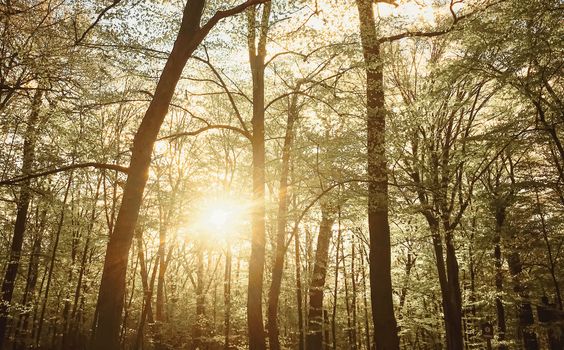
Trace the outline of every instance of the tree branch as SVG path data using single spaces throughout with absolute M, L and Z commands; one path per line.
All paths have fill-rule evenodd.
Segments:
M 115 170 L 124 173 L 128 173 L 128 168 L 126 167 L 115 164 L 110 164 L 91 162 L 86 162 L 88 163 L 73 164 L 54 169 L 48 170 L 27 175 L 21 175 L 14 178 L 0 181 L 0 186 L 5 186 L 12 185 L 28 180 L 70 170 L 82 168 L 93 167 L 99 169 Z
M 206 131 L 214 129 L 221 129 L 234 131 L 242 135 L 251 141 L 252 137 L 251 133 L 240 128 L 234 126 L 222 124 L 208 124 L 208 125 L 199 129 L 192 131 L 178 133 L 162 137 L 157 140 L 158 141 L 173 139 L 186 136 L 195 136 Z

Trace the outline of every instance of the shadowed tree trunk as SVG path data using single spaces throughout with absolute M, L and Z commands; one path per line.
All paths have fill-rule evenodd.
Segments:
M 294 231 L 295 255 L 295 263 L 296 285 L 296 296 L 298 319 L 298 334 L 299 338 L 298 343 L 298 350 L 304 350 L 305 342 L 304 343 L 305 331 L 305 326 L 303 318 L 303 301 L 302 290 L 301 271 L 302 267 L 301 266 L 299 236 L 299 231 L 297 226 Z
M 332 226 L 335 220 L 332 210 L 322 205 L 322 217 L 320 225 L 316 251 L 315 260 L 309 292 L 308 329 L 308 333 L 306 339 L 306 349 L 322 349 L 322 345 L 323 335 L 322 331 L 324 319 L 323 318 L 323 298 L 327 268 L 328 260 L 328 254 L 332 233 Z
M 363 50 L 366 80 L 367 124 L 367 137 L 368 177 L 370 181 L 368 185 L 368 212 L 370 249 L 369 254 L 369 266 L 372 316 L 375 330 L 374 343 L 377 350 L 399 350 L 399 340 L 396 320 L 394 314 L 392 294 L 390 230 L 388 219 L 388 187 L 387 161 L 385 151 L 386 116 L 384 102 L 383 70 L 380 51 L 380 43 L 377 36 L 373 10 L 373 0 L 356 0 L 360 23 L 360 33 Z
M 523 269 L 519 254 L 514 252 L 508 258 L 509 269 L 513 279 L 514 291 L 518 296 L 520 300 L 518 303 L 518 326 L 517 333 L 522 339 L 525 350 L 538 350 L 539 346 L 535 332 L 530 328 L 534 323 L 534 319 L 533 310 L 529 299 L 527 290 L 521 279 L 521 274 Z
M 253 197 L 254 203 L 251 215 L 252 226 L 251 253 L 249 264 L 249 271 L 247 309 L 247 319 L 250 350 L 262 350 L 266 348 L 263 319 L 262 304 L 262 297 L 265 257 L 265 201 L 264 197 L 265 189 L 265 136 L 264 132 L 265 112 L 264 79 L 266 48 L 266 42 L 269 23 L 270 9 L 270 2 L 263 5 L 261 20 L 257 27 L 256 17 L 256 7 L 250 7 L 247 13 L 248 23 L 248 40 L 249 58 L 252 76 L 253 94 L 252 141 L 253 173 Z M 259 33 L 257 44 L 257 29 Z
M 205 4 L 205 0 L 194 0 L 186 2 L 180 28 L 173 47 L 158 81 L 153 97 L 136 133 L 131 150 L 131 157 L 128 174 L 117 219 L 107 247 L 98 299 L 98 312 L 96 320 L 96 330 L 94 336 L 94 349 L 117 350 L 119 347 L 119 336 L 126 284 L 126 273 L 129 253 L 149 171 L 152 149 L 167 112 L 179 79 L 188 59 L 213 27 L 220 19 L 233 15 L 260 1 L 250 0 L 228 10 L 216 12 L 205 25 L 199 27 Z
M 225 264 L 224 285 L 224 301 L 225 307 L 224 330 L 224 350 L 230 350 L 230 338 L 231 316 L 231 284 L 232 254 L 230 246 L 228 242 L 227 248 Z
M 27 219 L 29 204 L 31 199 L 30 180 L 27 180 L 22 183 L 19 196 L 17 203 L 16 221 L 14 227 L 9 254 L 9 258 L 3 279 L 0 300 L 0 349 L 5 339 L 9 308 L 12 299 L 16 278 L 17 278 Z M 32 109 L 28 119 L 24 139 L 22 162 L 22 176 L 31 173 L 32 168 L 35 157 L 35 147 L 37 136 L 37 126 L 39 119 L 39 112 L 41 104 L 42 90 L 38 89 L 34 96 L 32 103 Z
M 270 350 L 280 350 L 278 318 L 278 309 L 280 292 L 286 249 L 286 229 L 288 209 L 288 181 L 290 166 L 291 147 L 293 140 L 293 131 L 295 119 L 297 118 L 297 103 L 298 95 L 294 94 L 290 98 L 288 109 L 288 115 L 284 141 L 282 152 L 282 168 L 280 178 L 278 205 L 277 230 L 275 254 L 273 267 L 271 284 L 269 292 L 268 307 L 268 324 L 269 346 Z
M 503 288 L 502 252 L 501 251 L 501 234 L 505 219 L 505 207 L 500 207 L 496 209 L 495 218 L 496 222 L 495 229 L 494 251 L 495 267 L 495 277 L 496 295 L 495 299 L 497 316 L 498 340 L 502 342 L 505 341 L 505 335 L 507 330 L 505 316 L 505 311 L 502 298 Z M 500 350 L 504 350 L 508 348 L 505 344 L 500 344 L 498 348 Z

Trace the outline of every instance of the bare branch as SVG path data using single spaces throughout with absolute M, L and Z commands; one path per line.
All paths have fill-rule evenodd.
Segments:
M 97 17 L 93 22 L 82 34 L 82 35 L 75 40 L 75 45 L 79 44 L 85 39 L 88 34 L 99 22 L 107 12 L 119 4 L 121 0 L 113 0 L 113 2 L 109 5 L 102 9 L 102 10 L 98 15 Z
M 115 170 L 124 173 L 128 173 L 128 168 L 126 167 L 115 164 L 109 164 L 93 162 L 86 162 L 88 163 L 73 164 L 54 169 L 39 172 L 27 175 L 21 175 L 11 179 L 0 181 L 0 186 L 4 186 L 13 185 L 24 181 L 46 176 L 61 172 L 82 168 L 92 167 L 99 169 Z
M 162 137 L 156 141 L 175 139 L 186 136 L 195 136 L 200 134 L 206 131 L 214 129 L 222 129 L 234 131 L 242 135 L 251 141 L 252 136 L 250 132 L 234 126 L 222 124 L 208 124 L 208 125 L 199 129 L 192 131 L 178 133 Z

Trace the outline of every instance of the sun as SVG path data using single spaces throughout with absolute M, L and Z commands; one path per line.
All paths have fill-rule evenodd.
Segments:
M 241 233 L 245 225 L 248 221 L 249 211 L 249 207 L 248 202 L 241 198 L 225 197 L 203 198 L 194 210 L 195 217 L 190 226 L 190 231 L 199 236 L 212 240 L 224 238 L 231 238 Z

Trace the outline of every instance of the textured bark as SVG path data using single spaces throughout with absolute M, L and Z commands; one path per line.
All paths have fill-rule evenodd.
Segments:
M 31 199 L 30 180 L 28 179 L 22 183 L 17 204 L 16 220 L 10 246 L 9 258 L 2 283 L 0 299 L 0 349 L 5 339 L 9 309 L 12 298 L 19 267 L 26 226 L 28 210 Z M 41 90 L 37 90 L 32 101 L 32 109 L 27 121 L 27 125 L 24 137 L 23 153 L 22 158 L 22 174 L 25 176 L 31 172 L 35 156 L 35 146 L 38 132 L 37 129 L 39 118 L 42 94 Z
M 296 296 L 298 319 L 298 334 L 299 338 L 298 343 L 298 350 L 304 350 L 305 344 L 305 326 L 303 318 L 303 299 L 302 292 L 301 269 L 302 269 L 300 256 L 299 231 L 296 226 L 294 232 L 295 254 L 295 263 L 296 285 Z
M 268 305 L 268 317 L 267 321 L 270 350 L 280 350 L 278 318 L 278 308 L 286 249 L 286 232 L 288 209 L 288 182 L 290 166 L 291 147 L 293 140 L 293 131 L 295 120 L 297 116 L 297 103 L 298 95 L 294 94 L 290 99 L 288 110 L 288 115 L 283 148 L 282 151 L 282 166 L 280 178 L 278 205 L 277 228 L 276 242 L 271 284 L 269 292 Z
M 335 257 L 335 268 L 334 291 L 333 301 L 332 318 L 331 322 L 332 326 L 332 345 L 333 350 L 337 350 L 337 338 L 336 319 L 337 311 L 338 289 L 339 275 L 340 251 L 342 230 L 341 229 L 341 209 L 339 206 L 338 215 L 338 230 L 336 242 Z
M 503 288 L 503 274 L 502 263 L 501 240 L 502 229 L 505 221 L 505 207 L 499 207 L 496 209 L 495 218 L 496 223 L 495 228 L 494 255 L 495 263 L 495 277 L 496 295 L 495 299 L 497 316 L 498 340 L 502 342 L 505 340 L 505 335 L 507 330 L 505 316 L 505 311 L 502 298 Z M 508 348 L 505 344 L 500 344 L 498 347 L 499 350 L 504 350 Z
M 323 298 L 325 283 L 328 261 L 328 254 L 332 233 L 332 226 L 335 220 L 332 212 L 328 209 L 322 207 L 322 216 L 317 243 L 314 266 L 310 284 L 309 295 L 308 322 L 308 333 L 306 339 L 307 349 L 322 349 L 323 332 L 322 332 L 324 319 L 323 318 Z
M 464 345 L 462 318 L 462 297 L 459 279 L 459 268 L 455 252 L 455 248 L 453 240 L 453 233 L 451 229 L 445 231 L 446 254 L 446 261 L 448 282 L 449 308 L 449 319 L 450 333 L 447 338 L 447 347 L 449 350 L 462 349 Z
M 508 261 L 509 269 L 513 279 L 514 291 L 519 297 L 520 301 L 518 305 L 518 327 L 517 332 L 522 339 L 525 350 L 538 350 L 539 346 L 535 332 L 530 328 L 534 323 L 533 310 L 528 295 L 527 289 L 521 280 L 522 264 L 518 253 L 513 253 L 509 256 Z
M 36 215 L 41 217 L 39 225 L 39 231 L 34 239 L 29 262 L 26 284 L 21 304 L 30 307 L 33 305 L 35 297 L 34 295 L 39 275 L 39 265 L 41 253 L 41 245 L 46 224 L 46 218 L 47 210 L 43 209 L 41 215 Z M 30 311 L 20 315 L 14 337 L 14 350 L 24 350 L 26 343 L 26 339 L 29 334 L 28 327 Z
M 249 264 L 248 297 L 247 302 L 247 321 L 250 350 L 266 350 L 266 344 L 264 330 L 262 306 L 262 296 L 265 259 L 265 141 L 264 131 L 265 112 L 264 79 L 266 48 L 266 37 L 268 29 L 270 12 L 270 3 L 266 3 L 263 8 L 260 24 L 257 26 L 255 16 L 255 8 L 250 8 L 247 14 L 248 20 L 248 40 L 249 58 L 252 76 L 253 94 L 252 141 L 252 154 L 253 164 L 252 168 L 253 178 L 253 207 L 251 215 L 252 236 L 251 241 L 251 254 Z M 258 44 L 256 40 L 256 32 L 257 28 L 259 31 Z
M 370 265 L 370 282 L 372 314 L 375 332 L 374 346 L 379 350 L 399 350 L 399 340 L 396 320 L 394 314 L 391 277 L 391 258 L 390 231 L 388 219 L 388 187 L 387 161 L 385 151 L 386 116 L 384 102 L 383 70 L 380 53 L 380 45 L 377 35 L 372 4 L 371 0 L 356 0 L 360 22 L 360 32 L 366 71 L 367 125 L 368 134 L 367 139 L 368 175 L 369 181 L 368 212 L 370 249 L 369 253 Z
M 200 22 L 205 4 L 205 0 L 194 0 L 186 3 L 180 28 L 174 45 L 159 79 L 153 97 L 137 131 L 133 143 L 128 175 L 114 228 L 108 243 L 98 298 L 98 313 L 96 321 L 96 331 L 94 337 L 94 349 L 117 350 L 119 347 L 119 336 L 126 284 L 125 280 L 128 261 L 128 254 L 130 249 L 146 183 L 148 178 L 152 149 L 171 102 L 176 86 L 187 61 L 192 54 L 214 25 L 222 18 L 233 15 L 258 2 L 250 0 L 229 10 L 217 12 L 204 26 L 200 27 Z

